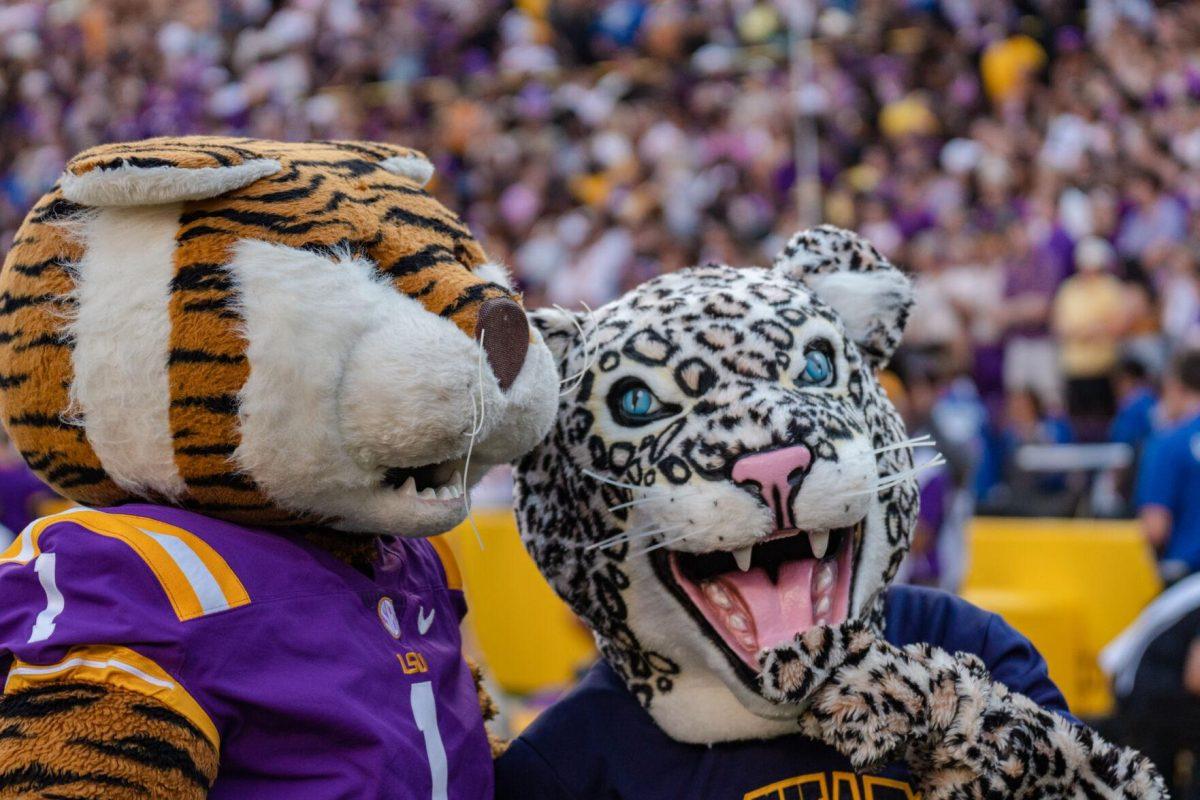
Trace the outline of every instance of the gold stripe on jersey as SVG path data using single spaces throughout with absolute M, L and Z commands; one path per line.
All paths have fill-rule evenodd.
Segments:
M 40 665 L 14 659 L 5 684 L 4 693 L 11 694 L 42 685 L 75 681 L 100 684 L 124 689 L 151 697 L 180 714 L 197 727 L 219 751 L 220 735 L 212 719 L 184 687 L 153 660 L 128 648 L 108 645 L 84 645 L 71 648 L 63 659 L 52 664 Z
M 244 586 L 225 560 L 203 540 L 184 529 L 145 517 L 83 509 L 74 509 L 32 522 L 0 556 L 0 566 L 10 563 L 26 564 L 42 552 L 40 538 L 47 529 L 58 523 L 70 522 L 94 533 L 121 541 L 135 551 L 153 572 L 179 620 L 184 621 L 249 604 L 250 598 Z
M 442 564 L 445 573 L 448 589 L 463 590 L 463 581 L 461 572 L 449 541 L 445 535 L 430 537 L 428 541 L 432 544 Z

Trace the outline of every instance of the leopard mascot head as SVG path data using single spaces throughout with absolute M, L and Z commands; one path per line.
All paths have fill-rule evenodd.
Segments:
M 869 244 L 850 233 L 826 226 L 794 236 L 770 269 L 708 265 L 658 277 L 587 316 L 543 309 L 533 314 L 568 381 L 551 435 L 519 463 L 517 509 L 524 544 L 555 589 L 591 627 L 605 656 L 664 730 L 678 740 L 700 743 L 794 732 L 796 709 L 766 700 L 758 683 L 759 653 L 815 625 L 863 618 L 880 627 L 883 593 L 906 551 L 917 511 L 915 484 L 904 479 L 913 462 L 904 427 L 874 376 L 898 344 L 913 299 L 910 281 Z
M 519 304 L 504 270 L 489 262 L 461 221 L 422 189 L 434 169 L 420 152 L 364 142 L 289 143 L 189 136 L 97 147 L 72 159 L 57 186 L 28 214 L 0 275 L 0 416 L 26 461 L 54 488 L 80 504 L 103 506 L 138 500 L 169 504 L 248 525 L 314 526 L 321 530 L 425 536 L 446 530 L 464 519 L 470 480 L 531 448 L 551 425 L 558 383 L 551 355 Z

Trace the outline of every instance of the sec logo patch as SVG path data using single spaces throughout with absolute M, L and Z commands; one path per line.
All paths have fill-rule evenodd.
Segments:
M 399 638 L 401 631 L 399 622 L 392 599 L 389 597 L 384 597 L 379 600 L 377 607 L 377 611 L 380 619 L 383 625 L 393 638 Z

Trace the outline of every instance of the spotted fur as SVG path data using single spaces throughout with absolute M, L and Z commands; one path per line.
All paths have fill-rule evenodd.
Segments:
M 552 436 L 518 464 L 517 507 L 523 540 L 546 578 L 593 630 L 604 656 L 663 729 L 676 740 L 701 743 L 781 735 L 801 730 L 836 747 L 860 770 L 900 757 L 908 762 L 928 798 L 1055 797 L 1163 797 L 1161 780 L 1140 755 L 1113 747 L 1085 729 L 990 681 L 978 659 L 921 646 L 897 649 L 883 639 L 883 593 L 908 548 L 918 506 L 914 480 L 877 484 L 913 465 L 903 425 L 874 376 L 898 344 L 911 302 L 910 282 L 869 244 L 850 233 L 826 226 L 796 235 L 768 270 L 710 265 L 656 278 L 590 315 L 536 314 L 565 376 L 577 376 L 578 388 L 563 397 Z M 801 444 L 814 455 L 793 509 L 800 529 L 828 529 L 865 519 L 855 558 L 847 623 L 814 627 L 789 643 L 760 653 L 762 672 L 751 670 L 710 627 L 673 582 L 665 565 L 668 549 L 701 553 L 739 548 L 779 527 L 757 494 L 732 483 L 733 464 L 740 456 Z M 634 430 L 620 423 L 607 395 L 628 375 L 643 380 L 668 407 L 655 421 Z M 830 344 L 838 380 L 820 388 L 796 383 L 799 356 L 818 338 Z
M 775 260 L 774 267 L 798 274 L 821 295 L 837 291 L 830 283 L 840 280 L 853 282 L 856 276 L 867 274 L 896 274 L 882 254 L 866 240 L 859 237 L 841 235 L 834 226 L 825 225 L 801 232 L 791 238 Z M 875 291 L 894 313 L 868 316 L 854 336 L 860 350 L 875 365 L 883 364 L 898 346 L 911 308 L 911 300 L 906 280 L 899 280 L 889 286 L 876 287 Z
M 836 748 L 861 772 L 903 759 L 920 779 L 923 796 L 931 800 L 977 800 L 981 798 L 1167 798 L 1165 784 L 1149 760 L 1135 751 L 1115 746 L 1083 727 L 992 681 L 982 662 L 974 654 L 950 653 L 926 644 L 898 648 L 883 640 L 860 620 L 834 628 L 815 628 L 798 636 L 793 646 L 771 651 L 764 660 L 762 680 L 765 694 L 782 702 L 807 706 L 799 722 L 804 733 Z
M 799 234 L 770 269 L 708 265 L 658 277 L 592 314 L 571 317 L 545 309 L 534 314 L 565 376 L 577 376 L 578 388 L 562 397 L 551 437 L 518 464 L 517 511 L 525 544 L 554 588 L 594 630 L 601 650 L 641 702 L 662 721 L 673 715 L 663 707 L 695 705 L 687 699 L 702 688 L 728 687 L 742 704 L 770 715 L 773 707 L 760 695 L 756 676 L 698 619 L 663 577 L 662 552 L 639 553 L 682 532 L 664 533 L 609 547 L 594 546 L 611 538 L 674 523 L 695 531 L 671 547 L 726 550 L 770 530 L 772 523 L 760 499 L 731 483 L 732 463 L 742 454 L 804 442 L 823 466 L 813 489 L 814 518 L 828 522 L 868 519 L 852 595 L 853 611 L 881 624 L 882 591 L 899 566 L 915 519 L 918 498 L 911 482 L 871 495 L 875 479 L 911 468 L 911 451 L 901 448 L 874 454 L 875 449 L 904 439 L 903 425 L 877 382 L 873 369 L 897 342 L 911 302 L 907 279 L 869 245 L 835 228 Z M 859 300 L 875 312 L 865 338 L 870 356 L 848 332 L 839 312 L 814 292 L 810 284 L 838 265 L 883 282 L 890 291 L 864 294 Z M 642 376 L 680 408 L 680 414 L 641 429 L 625 429 L 613 422 L 604 395 L 626 375 Z M 817 337 L 832 343 L 839 381 L 829 389 L 807 389 L 794 383 L 805 345 Z M 807 258 L 814 241 L 829 258 Z M 654 501 L 662 491 L 677 494 L 668 504 Z

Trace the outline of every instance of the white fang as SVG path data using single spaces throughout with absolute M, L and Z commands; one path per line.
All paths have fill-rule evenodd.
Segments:
M 744 572 L 750 570 L 752 555 L 752 546 L 746 546 L 733 551 L 732 554 L 740 570 Z

